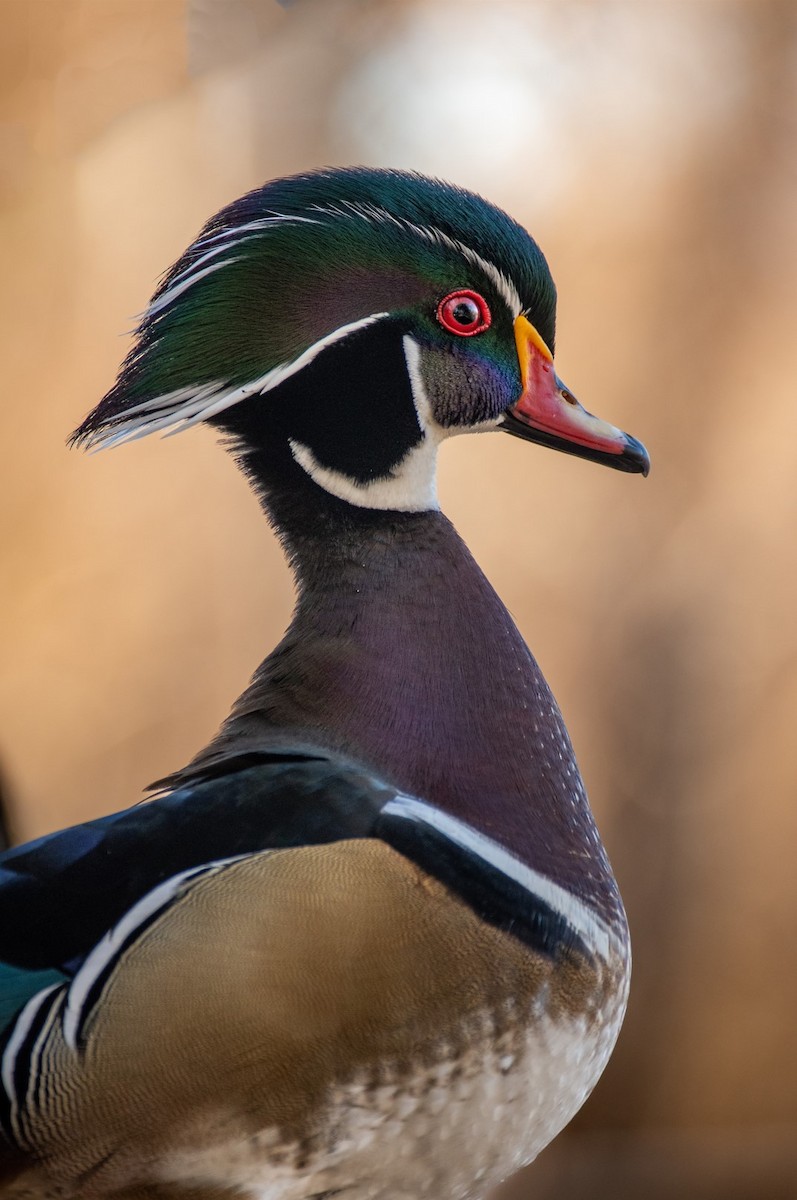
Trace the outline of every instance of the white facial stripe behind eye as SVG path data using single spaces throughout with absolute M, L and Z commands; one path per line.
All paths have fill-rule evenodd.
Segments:
M 154 397 L 128 410 L 123 420 L 99 430 L 89 439 L 92 450 L 98 450 L 135 440 L 161 430 L 167 430 L 166 436 L 171 436 L 207 419 L 253 395 L 265 394 L 306 367 L 328 347 L 356 332 L 388 317 L 390 313 L 380 312 L 344 325 L 321 338 L 291 362 L 280 364 L 257 379 L 232 388 L 227 382 L 220 380 L 183 388 Z

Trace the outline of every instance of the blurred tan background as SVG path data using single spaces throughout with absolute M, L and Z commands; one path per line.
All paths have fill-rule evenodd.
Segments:
M 158 276 L 219 206 L 269 177 L 329 163 L 412 166 L 480 190 L 530 227 L 548 255 L 560 291 L 558 367 L 585 405 L 646 441 L 654 469 L 645 483 L 502 437 L 463 439 L 444 448 L 442 500 L 519 622 L 561 702 L 626 901 L 634 936 L 635 976 L 627 1024 L 605 1078 L 574 1124 L 506 1194 L 527 1198 L 787 1200 L 797 1197 L 797 397 L 797 4 L 777 1 L 296 0 L 0 0 L 0 182 L 2 397 L 0 424 L 0 775 L 18 840 L 134 802 L 147 782 L 180 765 L 207 739 L 289 619 L 292 587 L 280 554 L 243 481 L 205 429 L 88 458 L 65 450 L 65 436 L 111 384 L 135 313 L 143 308 Z

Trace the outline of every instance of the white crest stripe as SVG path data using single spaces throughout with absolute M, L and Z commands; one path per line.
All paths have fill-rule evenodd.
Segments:
M 422 823 L 434 829 L 459 846 L 480 858 L 553 908 L 579 934 L 592 950 L 606 961 L 610 956 L 610 928 L 596 912 L 569 891 L 523 863 L 508 851 L 482 833 L 447 813 L 414 797 L 399 794 L 383 806 L 382 813 Z
M 240 260 L 241 256 L 232 256 L 234 257 L 210 265 L 190 276 L 174 286 L 170 286 L 166 291 L 150 304 L 144 314 L 145 318 L 154 316 L 201 279 L 235 262 Z
M 309 210 L 324 216 L 347 219 L 355 216 L 368 221 L 388 223 L 414 233 L 428 241 L 446 246 L 461 254 L 487 276 L 502 296 L 515 318 L 522 310 L 522 303 L 515 286 L 496 265 L 460 240 L 453 238 L 435 226 L 424 226 L 396 216 L 381 207 L 363 202 L 342 201 L 340 207 L 333 205 L 312 205 Z M 241 224 L 198 239 L 191 248 L 197 249 L 222 240 L 224 244 L 207 251 L 176 277 L 165 292 L 150 304 L 144 316 L 154 316 L 206 274 L 238 260 L 238 255 L 203 271 L 195 271 L 198 265 L 226 249 L 230 249 L 249 238 L 239 238 L 240 234 L 266 232 L 272 226 L 300 223 L 321 224 L 315 217 L 274 213 L 268 217 Z
M 149 399 L 129 408 L 125 415 L 128 416 L 143 413 L 151 413 L 156 416 L 167 411 L 172 412 L 184 401 L 196 402 L 213 397 L 225 386 L 224 381 L 218 380 L 201 385 L 184 387 Z
M 399 217 L 378 206 L 355 202 L 343 202 L 346 211 L 334 206 L 313 205 L 312 211 L 340 218 L 346 218 L 355 215 L 367 220 L 389 223 L 412 232 L 432 243 L 436 242 L 460 253 L 488 277 L 502 296 L 514 318 L 520 314 L 523 308 L 517 288 L 496 265 L 459 240 L 451 237 L 435 226 L 424 226 Z
M 241 386 L 220 396 L 208 406 L 185 419 L 180 418 L 180 423 L 166 436 L 171 436 L 255 394 L 265 394 L 309 365 L 321 353 L 331 345 L 342 340 L 354 332 L 387 317 L 388 313 L 384 312 L 371 315 L 340 327 L 310 346 L 292 362 L 275 367 L 259 379 Z
M 296 215 L 273 213 L 270 216 L 225 229 L 213 234 L 197 239 L 193 244 L 196 248 L 222 239 L 235 236 L 241 233 L 266 231 L 272 226 L 284 224 L 306 223 L 315 224 L 320 223 L 312 218 Z
M 138 439 L 158 430 L 174 426 L 168 436 L 182 431 L 253 395 L 265 394 L 306 367 L 329 346 L 360 330 L 388 317 L 389 313 L 379 312 L 344 325 L 324 336 L 305 350 L 295 359 L 272 368 L 259 378 L 228 390 L 229 384 L 224 381 L 213 381 L 193 388 L 187 387 L 154 397 L 128 410 L 123 420 L 98 431 L 91 439 L 92 447 L 97 450 Z
M 226 252 L 253 239 L 254 235 L 237 239 L 229 244 L 224 244 L 216 246 L 202 254 L 193 262 L 172 278 L 168 286 L 170 288 L 190 276 L 205 263 L 218 255 Z

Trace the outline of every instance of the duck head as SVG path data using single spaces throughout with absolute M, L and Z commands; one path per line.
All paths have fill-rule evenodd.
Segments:
M 419 175 L 388 170 L 345 169 L 321 171 L 271 182 L 230 205 L 213 218 L 162 281 L 143 317 L 116 384 L 73 435 L 73 441 L 99 449 L 161 430 L 172 434 L 204 420 L 224 431 L 249 473 L 268 490 L 268 467 L 301 471 L 326 491 L 358 507 L 418 511 L 436 507 L 435 465 L 438 444 L 453 434 L 496 429 L 625 471 L 647 474 L 648 456 L 639 442 L 584 410 L 556 375 L 553 364 L 556 293 L 545 259 L 531 236 L 503 212 L 472 193 Z

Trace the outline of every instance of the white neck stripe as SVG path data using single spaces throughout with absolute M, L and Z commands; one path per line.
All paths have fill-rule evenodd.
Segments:
M 596 912 L 570 892 L 535 870 L 527 866 L 497 843 L 467 824 L 433 806 L 414 797 L 399 794 L 383 806 L 382 813 L 424 824 L 440 833 L 457 845 L 475 855 L 537 897 L 558 913 L 582 939 L 592 951 L 605 961 L 609 959 L 611 944 L 611 929 Z
M 405 334 L 402 341 L 405 361 L 414 405 L 422 437 L 384 477 L 363 483 L 343 473 L 320 464 L 309 447 L 291 438 L 289 444 L 294 460 L 326 491 L 358 507 L 385 510 L 413 512 L 438 510 L 437 481 L 437 450 L 440 442 L 450 434 L 435 421 L 423 380 L 420 365 L 420 346 L 409 334 Z
M 321 465 L 310 448 L 294 439 L 288 441 L 294 459 L 318 485 L 331 494 L 360 508 L 413 512 L 439 509 L 436 487 L 436 466 L 437 442 L 424 435 L 421 442 L 410 450 L 397 466 L 385 477 L 362 483 L 343 473 Z

